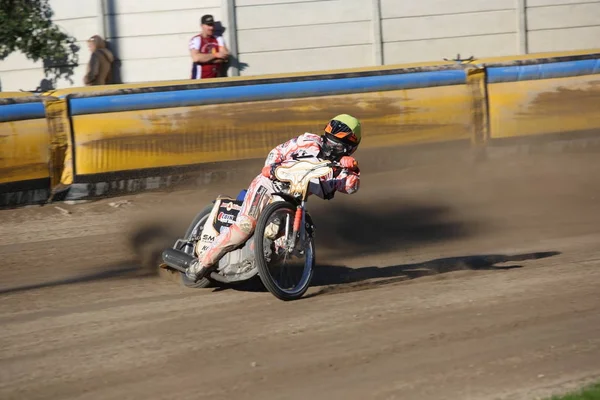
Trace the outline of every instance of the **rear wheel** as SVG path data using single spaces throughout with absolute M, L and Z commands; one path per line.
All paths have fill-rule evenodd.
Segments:
M 303 247 L 289 254 L 285 249 L 285 243 L 288 237 L 292 235 L 294 217 L 297 207 L 286 201 L 269 204 L 261 214 L 257 222 L 255 234 L 255 256 L 260 279 L 268 290 L 276 297 L 283 301 L 295 300 L 303 296 L 308 289 L 314 272 L 315 258 L 314 240 L 310 234 Z M 305 214 L 307 226 L 312 226 L 309 215 Z
M 199 237 L 212 210 L 213 205 L 211 204 L 199 212 L 188 228 L 183 238 L 186 241 L 190 241 L 195 238 Z M 179 272 L 182 284 L 187 287 L 192 288 L 206 288 L 211 286 L 213 282 L 208 278 L 203 278 L 196 282 L 188 278 L 185 273 Z M 190 255 L 194 255 L 195 244 L 196 240 L 193 240 L 192 243 L 185 243 L 180 244 L 178 249 Z

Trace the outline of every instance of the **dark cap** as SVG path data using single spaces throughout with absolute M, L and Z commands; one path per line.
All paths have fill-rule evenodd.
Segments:
M 208 14 L 201 16 L 201 24 L 210 25 L 210 26 L 214 25 L 214 19 L 212 15 Z

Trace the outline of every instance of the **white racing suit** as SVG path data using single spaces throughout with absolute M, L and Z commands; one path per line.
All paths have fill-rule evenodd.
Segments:
M 256 226 L 259 215 L 270 201 L 273 193 L 277 191 L 272 180 L 260 174 L 251 183 L 235 223 L 221 233 L 207 250 L 198 264 L 193 264 L 189 267 L 197 270 L 189 272 L 196 273 L 202 266 L 209 267 L 214 265 L 228 252 L 233 250 L 245 242 L 252 234 Z M 321 150 L 322 140 L 320 136 L 309 133 L 305 133 L 274 148 L 266 158 L 265 166 L 293 159 L 294 156 L 309 157 L 303 160 L 323 161 L 318 157 Z M 324 199 L 331 199 L 336 191 L 348 194 L 352 194 L 358 190 L 360 181 L 360 172 L 343 169 L 331 173 L 318 181 L 310 182 L 309 193 Z

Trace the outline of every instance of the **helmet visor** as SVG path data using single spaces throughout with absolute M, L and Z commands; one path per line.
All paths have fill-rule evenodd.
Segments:
M 346 155 L 351 155 L 356 150 L 356 146 L 353 146 L 343 142 L 340 140 L 326 133 L 325 138 L 324 148 L 325 156 L 333 160 L 338 160 L 342 157 Z

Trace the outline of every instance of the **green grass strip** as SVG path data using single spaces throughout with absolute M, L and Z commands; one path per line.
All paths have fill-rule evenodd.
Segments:
M 554 396 L 549 399 L 552 400 L 600 400 L 600 381 L 599 383 L 593 384 L 582 389 L 576 392 L 575 392 L 561 396 Z

